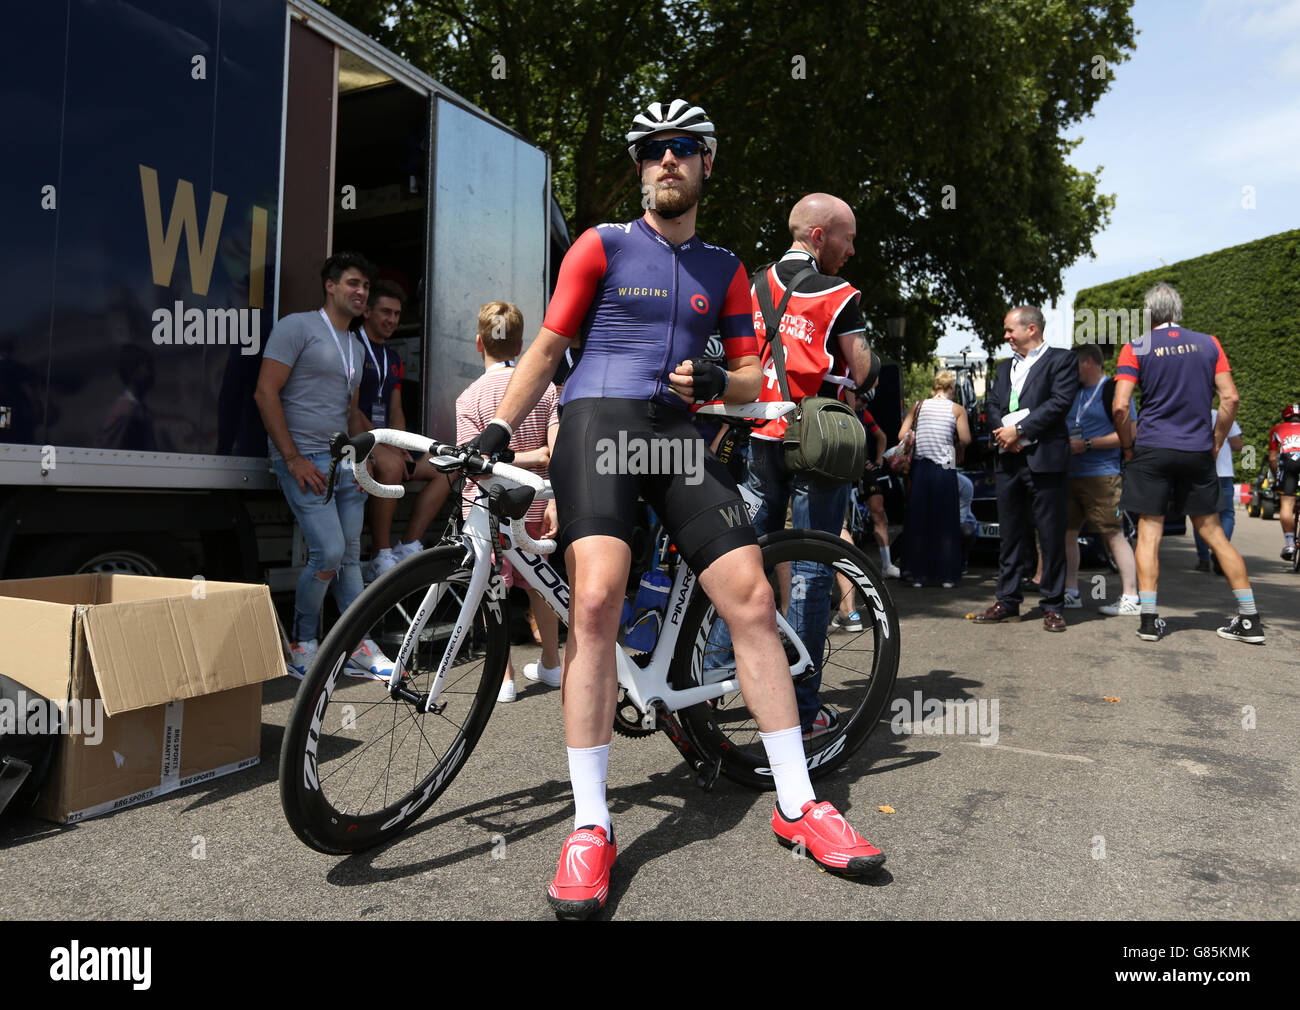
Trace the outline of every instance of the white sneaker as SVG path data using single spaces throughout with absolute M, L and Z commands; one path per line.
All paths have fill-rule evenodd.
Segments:
M 517 697 L 517 693 L 516 686 L 513 679 L 503 682 L 498 694 L 497 703 L 507 703 L 514 702 Z
M 1099 607 L 1099 613 L 1106 616 L 1140 616 L 1140 606 L 1138 598 L 1122 595 L 1116 603 Z
M 562 666 L 551 668 L 543 667 L 539 661 L 526 664 L 523 671 L 526 679 L 536 682 L 540 682 L 552 687 L 559 687 L 562 683 Z
M 898 579 L 902 576 L 900 570 L 895 564 L 891 564 L 882 568 L 882 573 L 884 577 Z
M 393 549 L 383 549 L 364 567 L 363 576 L 366 583 L 372 582 L 389 570 L 397 565 L 401 559 Z
M 313 639 L 291 644 L 291 658 L 286 665 L 286 672 L 291 676 L 299 680 L 303 679 L 318 650 L 318 641 Z
M 1081 598 L 1078 592 L 1071 593 L 1068 590 L 1064 595 L 1063 605 L 1065 609 L 1081 609 L 1082 605 Z
M 394 669 L 394 664 L 380 649 L 372 638 L 366 637 L 358 648 L 351 655 L 345 675 L 350 676 L 357 676 L 354 670 L 375 679 L 389 679 Z
M 400 561 L 415 555 L 424 550 L 424 546 L 422 542 L 418 541 L 404 542 L 400 543 L 392 549 L 394 556 Z

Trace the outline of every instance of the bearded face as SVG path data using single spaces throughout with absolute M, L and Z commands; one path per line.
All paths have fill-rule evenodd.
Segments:
M 693 180 L 675 172 L 664 172 L 661 166 L 655 166 L 650 173 L 659 172 L 660 176 L 651 186 L 649 192 L 653 198 L 647 204 L 665 219 L 674 219 L 695 206 L 700 201 L 701 185 L 698 177 Z
M 671 150 L 666 150 L 659 161 L 646 160 L 641 163 L 641 174 L 643 205 L 665 219 L 675 219 L 698 204 L 705 175 L 705 154 L 698 154 L 679 159 Z M 667 136 L 686 136 L 684 133 Z

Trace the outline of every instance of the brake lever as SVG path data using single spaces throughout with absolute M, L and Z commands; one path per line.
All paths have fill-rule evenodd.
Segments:
M 322 502 L 327 505 L 333 496 L 337 480 L 337 470 L 343 454 L 343 450 L 347 443 L 346 434 L 337 431 L 330 437 L 329 444 L 331 462 L 327 477 L 327 490 Z
M 338 459 L 332 458 L 327 477 L 327 489 L 323 500 L 323 504 L 328 504 L 333 496 L 335 489 L 337 478 Z

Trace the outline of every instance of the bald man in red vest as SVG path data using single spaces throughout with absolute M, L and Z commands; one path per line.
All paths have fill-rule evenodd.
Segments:
M 879 369 L 867 342 L 859 291 L 836 275 L 852 254 L 857 222 L 847 202 L 828 194 L 814 193 L 801 198 L 790 213 L 791 246 L 779 260 L 755 276 L 752 294 L 756 337 L 760 340 L 763 378 L 760 400 L 783 400 L 756 285 L 768 284 L 774 306 L 779 306 L 791 284 L 795 286 L 779 324 L 790 396 L 796 401 L 821 394 L 835 397 L 840 385 L 865 394 Z M 849 485 L 823 485 L 792 474 L 785 468 L 782 441 L 788 422 L 780 417 L 756 429 L 750 442 L 748 486 L 763 499 L 753 524 L 760 535 L 783 528 L 788 504 L 795 528 L 820 530 L 837 537 L 846 515 Z M 813 657 L 820 657 L 830 609 L 830 574 L 811 565 L 801 599 L 793 602 L 788 617 Z M 834 726 L 834 712 L 819 703 L 820 667 L 815 677 L 795 686 L 805 740 L 826 732 Z

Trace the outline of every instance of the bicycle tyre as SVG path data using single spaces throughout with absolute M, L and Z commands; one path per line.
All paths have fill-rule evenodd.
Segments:
M 838 768 L 865 743 L 891 698 L 898 670 L 900 629 L 896 609 L 880 571 L 864 552 L 836 536 L 808 530 L 784 530 L 760 538 L 764 567 L 776 593 L 776 565 L 800 560 L 827 566 L 846 576 L 858 597 L 854 607 L 869 622 L 861 632 L 828 632 L 824 638 L 821 698 L 839 716 L 835 728 L 804 743 L 810 777 L 817 780 Z M 773 789 L 773 782 L 756 724 L 738 693 L 679 711 L 680 721 L 689 738 L 706 758 L 721 758 L 721 772 L 734 781 L 759 789 Z M 707 651 L 717 613 L 704 591 L 697 591 L 688 605 L 670 672 L 671 684 L 678 689 L 696 686 L 705 675 Z M 838 590 L 832 578 L 831 614 L 836 611 Z
M 450 546 L 423 551 L 386 572 L 363 592 L 328 633 L 298 690 L 285 731 L 279 774 L 282 807 L 293 832 L 312 849 L 333 854 L 361 851 L 390 840 L 421 815 L 450 783 L 473 750 L 495 706 L 508 655 L 508 602 L 501 576 L 494 573 L 438 699 L 446 705 L 440 712 L 423 712 L 411 702 L 390 696 L 388 683 L 347 666 L 348 658 L 365 636 L 373 638 L 387 656 L 394 657 L 431 584 L 448 584 L 412 651 L 403 684 L 416 693 L 427 692 L 446 647 L 447 637 L 467 588 L 471 571 L 461 566 L 466 552 L 460 547 Z

